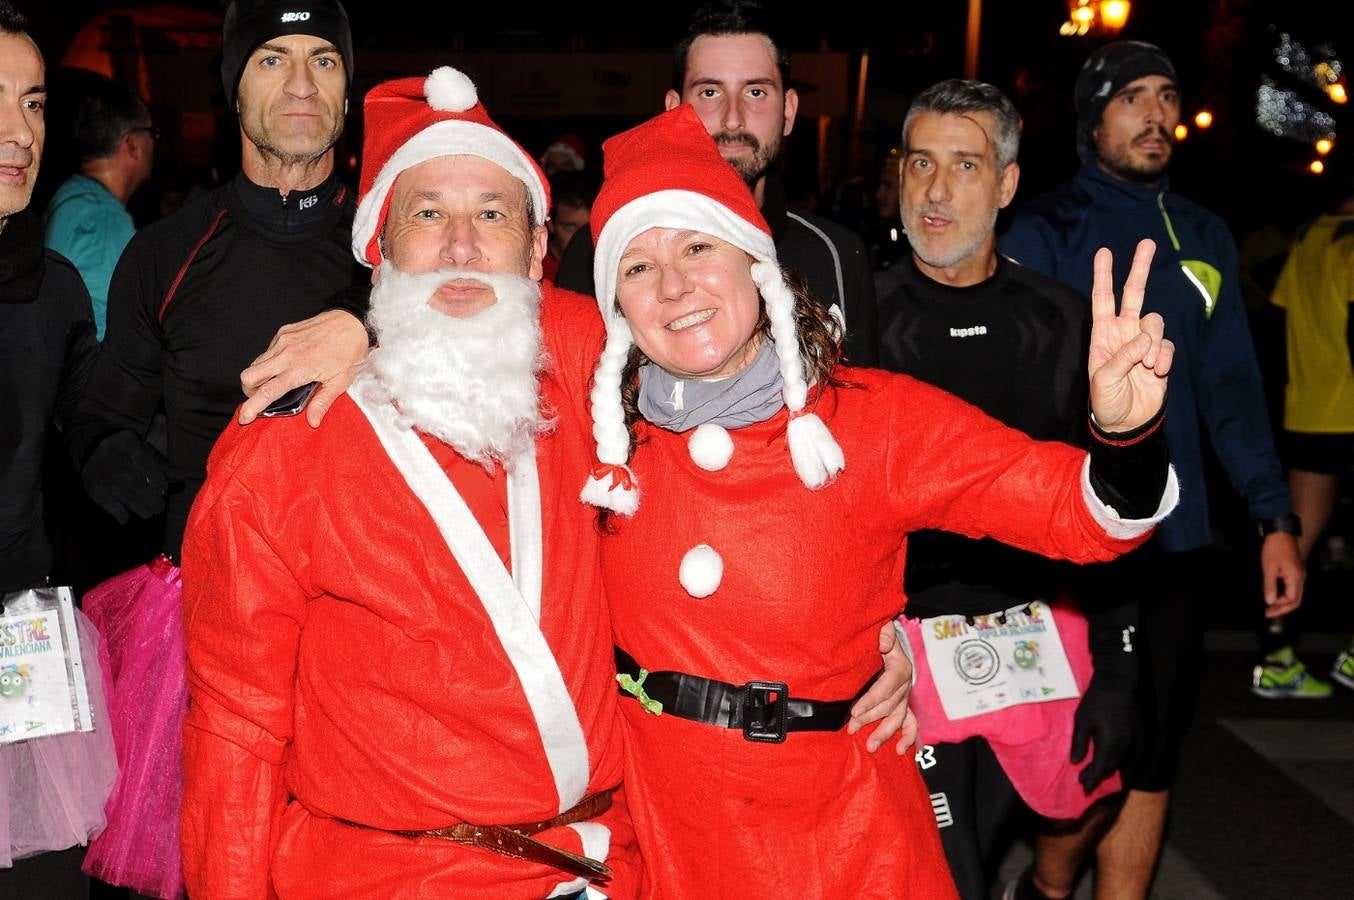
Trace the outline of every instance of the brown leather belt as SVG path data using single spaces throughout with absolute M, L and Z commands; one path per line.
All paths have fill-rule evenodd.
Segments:
M 609 878 L 612 870 L 604 863 L 535 840 L 533 836 L 549 829 L 590 820 L 606 812 L 611 807 L 614 788 L 590 795 L 568 810 L 548 820 L 533 823 L 506 825 L 477 825 L 469 823 L 422 831 L 412 831 L 381 829 L 346 820 L 338 820 L 357 827 L 379 830 L 410 838 L 433 838 L 477 847 L 505 856 L 541 863 L 571 874 L 593 880 Z

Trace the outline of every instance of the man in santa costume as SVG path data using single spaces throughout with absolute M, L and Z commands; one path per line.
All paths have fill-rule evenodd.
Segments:
M 446 67 L 428 77 L 387 82 L 368 94 L 361 198 L 352 237 L 355 255 L 376 270 L 370 321 L 380 345 L 319 430 L 297 417 L 229 429 L 212 452 L 208 479 L 193 512 L 184 547 L 185 613 L 192 705 L 187 721 L 182 839 L 186 886 L 194 897 L 625 897 L 638 891 L 638 860 L 622 792 L 611 635 L 600 582 L 595 511 L 578 502 L 576 472 L 592 460 L 585 422 L 585 381 L 599 346 L 576 335 L 598 333 L 597 314 L 578 298 L 539 288 L 549 197 L 540 167 L 489 119 L 468 78 Z

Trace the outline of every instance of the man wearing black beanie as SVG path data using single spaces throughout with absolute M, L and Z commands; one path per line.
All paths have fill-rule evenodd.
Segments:
M 351 39 L 346 12 L 338 0 L 238 0 L 226 12 L 222 72 L 224 94 L 239 116 L 242 172 L 134 237 L 119 260 L 110 285 L 106 337 L 89 386 L 70 419 L 65 445 L 90 495 L 117 521 L 166 512 L 161 557 L 96 587 L 85 598 L 85 612 L 103 628 L 118 676 L 113 724 L 122 776 L 109 803 L 108 828 L 92 845 L 86 868 L 105 881 L 158 897 L 182 891 L 178 846 L 182 721 L 186 690 L 179 610 L 179 551 L 189 509 L 205 477 L 208 454 L 243 399 L 240 372 L 265 350 L 280 327 L 302 331 L 327 317 L 364 316 L 366 292 L 346 293 L 364 278 L 349 249 L 355 196 L 334 172 L 334 144 L 343 130 L 352 75 Z M 155 448 L 145 439 L 152 416 L 162 407 L 166 418 L 166 446 Z M 131 710 L 180 709 L 173 722 Z M 136 647 L 159 646 L 152 660 Z M 167 636 L 157 644 L 148 629 Z
M 1089 293 L 1092 273 L 1089 261 L 1098 246 L 1108 246 L 1116 258 L 1128 258 L 1139 239 L 1152 238 L 1157 245 L 1144 309 L 1163 314 L 1177 353 L 1164 425 L 1181 490 L 1181 503 L 1147 546 L 1121 561 L 1115 579 L 1137 595 L 1141 606 L 1139 696 L 1145 698 L 1143 759 L 1124 773 L 1129 790 L 1120 810 L 1097 808 L 1063 835 L 1039 839 L 1034 870 L 1008 891 L 1007 897 L 1069 896 L 1084 856 L 1097 844 L 1097 896 L 1145 897 L 1150 889 L 1182 745 L 1197 695 L 1203 634 L 1202 561 L 1196 557 L 1211 542 L 1200 423 L 1207 425 L 1212 445 L 1232 484 L 1242 493 L 1263 540 L 1260 555 L 1267 617 L 1282 616 L 1300 604 L 1304 575 L 1295 537 L 1299 529 L 1271 435 L 1262 384 L 1240 292 L 1236 244 L 1217 215 L 1171 191 L 1166 174 L 1181 113 L 1180 93 L 1172 61 L 1153 44 L 1125 40 L 1098 49 L 1085 63 L 1076 81 L 1077 145 L 1083 166 L 1072 180 L 1023 207 L 999 243 L 1000 251 L 1028 267 Z M 1306 674 L 1290 667 L 1285 676 L 1300 685 Z

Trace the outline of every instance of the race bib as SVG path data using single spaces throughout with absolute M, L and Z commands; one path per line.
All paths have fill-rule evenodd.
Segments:
M 68 587 L 35 589 L 4 595 L 0 627 L 0 744 L 78 731 L 90 731 L 94 728 L 71 595 Z
M 972 625 L 963 615 L 946 615 L 920 620 L 921 632 L 933 680 L 945 714 L 952 721 L 1022 704 L 1080 697 L 1050 606 L 1039 600 L 1002 612 L 973 617 Z

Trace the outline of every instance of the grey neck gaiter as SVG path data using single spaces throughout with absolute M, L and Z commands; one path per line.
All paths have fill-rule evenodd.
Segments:
M 685 432 L 706 423 L 713 423 L 731 430 L 770 419 L 785 405 L 782 394 L 783 383 L 773 342 L 765 336 L 752 362 L 737 375 L 717 380 L 682 379 L 651 363 L 640 366 L 638 403 L 641 414 L 652 424 L 674 432 Z

